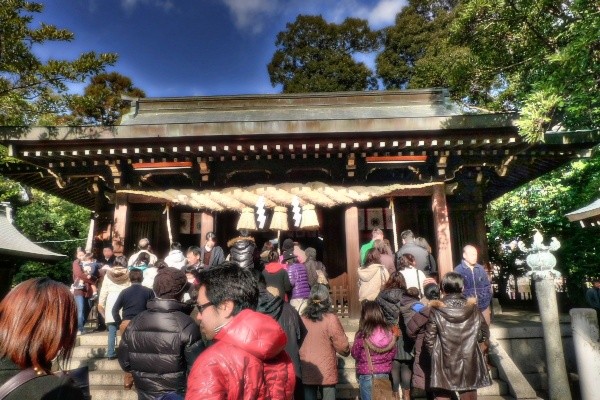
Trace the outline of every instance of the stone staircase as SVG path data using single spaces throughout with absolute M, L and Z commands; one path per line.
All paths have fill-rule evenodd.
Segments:
M 107 332 L 96 332 L 77 337 L 77 342 L 69 368 L 74 368 L 87 365 L 90 371 L 90 387 L 93 400 L 137 400 L 135 389 L 127 390 L 123 389 L 123 373 L 117 360 L 107 360 L 106 355 Z M 358 386 L 354 358 L 350 357 L 338 357 L 339 380 L 337 395 L 337 399 L 358 399 Z M 503 381 L 499 379 L 497 370 L 494 368 L 492 372 L 494 385 L 478 390 L 478 398 L 482 400 L 488 400 L 515 399 L 509 395 L 508 385 Z M 353 340 L 357 325 L 354 321 L 345 319 L 343 324 L 350 341 Z

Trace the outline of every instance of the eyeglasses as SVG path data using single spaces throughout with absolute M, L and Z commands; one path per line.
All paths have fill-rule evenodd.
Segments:
M 200 304 L 195 304 L 195 308 L 197 309 L 200 314 L 202 314 L 205 309 L 209 307 L 215 305 L 211 302 L 206 302 L 208 303 Z

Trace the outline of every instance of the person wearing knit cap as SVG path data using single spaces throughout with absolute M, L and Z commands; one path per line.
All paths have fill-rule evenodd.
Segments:
M 293 250 L 294 246 L 294 243 L 292 239 L 288 238 L 286 238 L 283 242 L 281 249 L 282 253 L 286 251 Z
M 187 372 L 204 348 L 198 325 L 189 315 L 193 307 L 181 302 L 182 297 L 189 287 L 185 272 L 174 268 L 166 267 L 158 269 L 152 288 L 157 298 L 147 301 L 147 310 L 139 314 L 129 325 L 123 334 L 118 353 L 119 363 L 124 371 L 132 372 L 139 400 L 150 400 L 169 393 L 176 393 L 183 396 L 186 390 Z

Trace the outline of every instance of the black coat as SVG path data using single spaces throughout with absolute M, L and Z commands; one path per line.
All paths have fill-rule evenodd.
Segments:
M 140 400 L 153 400 L 162 394 L 173 392 L 183 395 L 185 393 L 187 377 L 194 361 L 204 348 L 198 326 L 188 314 L 192 309 L 185 304 L 174 300 L 160 299 L 156 298 L 147 302 L 147 309 L 133 319 L 124 333 L 119 346 L 118 354 L 119 362 L 123 370 L 132 372 Z
M 5 399 L 8 400 L 84 400 L 84 396 L 81 390 L 73 385 L 69 377 L 65 376 L 45 375 L 33 379 L 20 386 L 9 394 Z M 9 379 L 20 372 L 20 368 L 8 359 L 0 359 L 0 385 L 2 385 Z
M 251 237 L 237 237 L 232 239 L 227 243 L 230 248 L 230 261 L 236 262 L 240 267 L 245 268 L 254 268 L 254 254 L 256 247 L 255 240 Z
M 413 359 L 413 354 L 414 340 L 407 335 L 406 322 L 410 317 L 409 313 L 413 313 L 410 307 L 417 301 L 409 296 L 404 295 L 404 290 L 399 288 L 394 288 L 381 291 L 375 301 L 381 306 L 385 319 L 388 324 L 397 325 L 402 334 L 398 339 L 396 343 L 397 347 L 397 351 L 394 359 L 399 360 L 409 361 Z
M 290 357 L 294 366 L 295 373 L 297 377 L 301 377 L 301 364 L 299 354 L 299 349 L 307 332 L 303 322 L 298 313 L 289 303 L 285 302 L 278 296 L 274 296 L 265 291 L 260 291 L 259 302 L 257 311 L 270 316 L 274 318 L 285 332 L 288 340 L 285 346 L 285 351 Z
M 477 306 L 475 298 L 466 299 L 461 295 L 453 294 L 445 297 L 440 301 L 436 300 L 430 302 L 430 313 L 426 328 L 424 340 L 431 357 L 430 387 L 448 390 L 474 390 L 492 384 L 482 352 L 478 343 L 487 340 L 489 336 L 489 328 Z
M 404 290 L 399 288 L 394 288 L 392 289 L 386 289 L 381 291 L 377 297 L 375 301 L 381 306 L 385 319 L 388 324 L 398 325 L 399 319 L 401 312 L 401 303 Z

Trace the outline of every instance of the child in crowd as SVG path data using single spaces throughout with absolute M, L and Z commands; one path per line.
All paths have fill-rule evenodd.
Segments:
M 362 305 L 361 315 L 359 325 L 351 351 L 351 355 L 356 359 L 356 368 L 358 373 L 360 396 L 361 400 L 371 400 L 371 390 L 373 382 L 373 378 L 384 378 L 388 379 L 392 368 L 392 362 L 396 353 L 396 339 L 391 326 L 387 324 L 380 306 L 376 301 L 365 301 Z
M 418 288 L 414 287 L 409 287 L 406 291 L 402 300 L 401 304 L 401 308 L 402 316 L 404 320 L 404 324 L 406 325 L 415 312 L 421 311 L 425 306 L 420 300 L 420 292 Z
M 82 261 L 82 270 L 86 275 L 88 279 L 90 279 L 97 274 L 97 265 L 96 261 L 91 253 L 86 253 Z M 92 292 L 92 296 L 90 297 L 90 301 L 96 300 L 98 296 L 98 290 L 96 284 L 90 284 Z M 85 287 L 85 283 L 83 280 L 79 280 L 78 287 Z
M 415 341 L 414 352 L 414 361 L 413 366 L 412 385 L 413 389 L 418 389 L 426 392 L 427 399 L 433 399 L 433 393 L 431 393 L 429 385 L 429 380 L 431 369 L 431 362 L 430 355 L 425 347 L 424 341 L 425 331 L 425 326 L 429 320 L 430 308 L 427 306 L 414 314 L 407 323 L 407 335 Z M 435 281 L 427 283 L 424 287 L 424 295 L 428 301 L 440 300 L 440 290 Z

